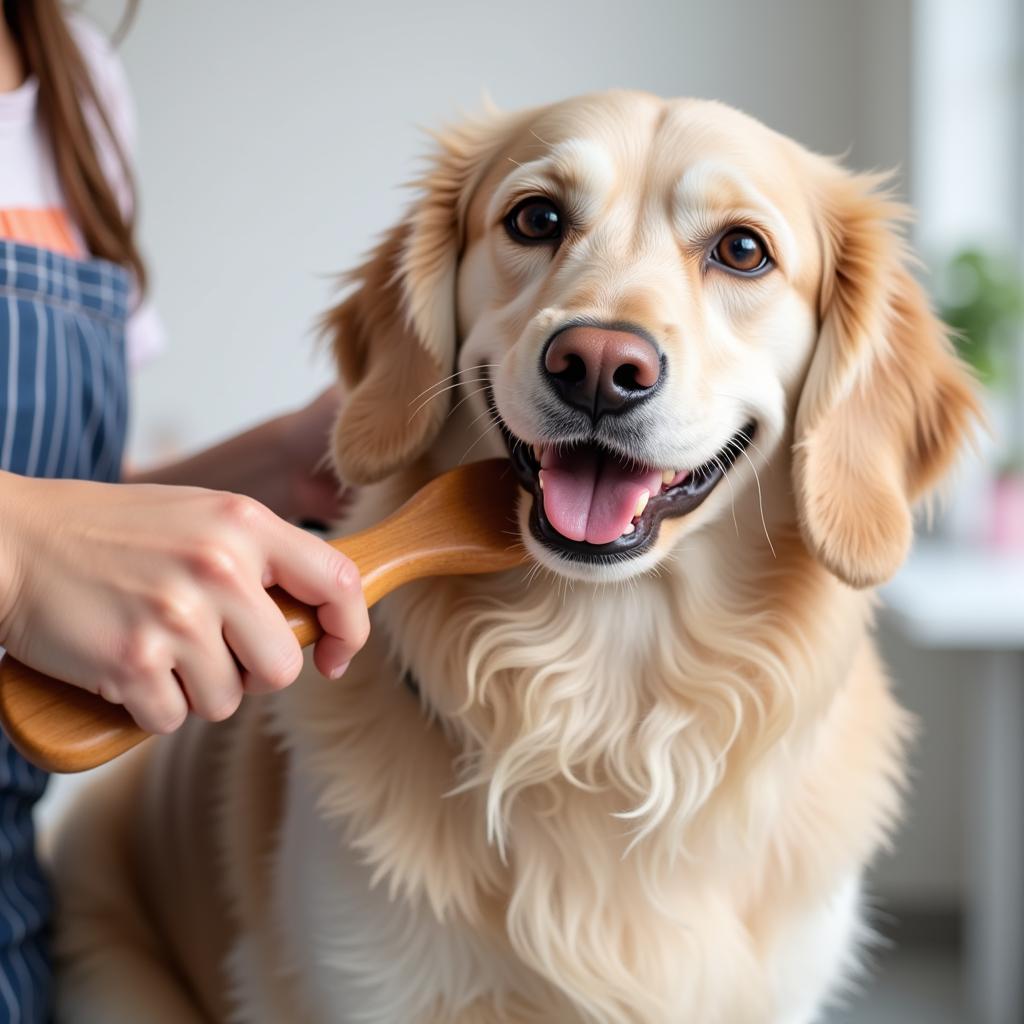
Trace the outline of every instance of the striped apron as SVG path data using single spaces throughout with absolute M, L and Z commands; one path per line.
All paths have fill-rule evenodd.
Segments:
M 35 247 L 0 239 L 0 469 L 28 476 L 116 481 L 119 476 L 128 413 L 125 350 L 125 333 L 132 279 L 126 269 L 102 260 L 78 260 Z M 36 857 L 32 812 L 45 787 L 47 775 L 24 760 L 0 732 L 0 1021 L 33 1024 L 49 1020 L 51 1006 L 48 940 L 51 901 L 47 883 Z

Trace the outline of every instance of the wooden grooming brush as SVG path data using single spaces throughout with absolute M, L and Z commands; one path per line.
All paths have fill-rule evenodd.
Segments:
M 364 531 L 330 542 L 353 560 L 360 572 L 367 605 L 372 605 L 396 588 L 413 580 L 431 576 L 481 574 L 511 568 L 523 562 L 526 553 L 516 538 L 514 518 L 518 484 L 508 460 L 494 459 L 459 467 L 431 481 L 391 516 Z M 6 655 L 0 663 L 0 721 L 15 747 L 32 763 L 48 771 L 68 773 L 96 767 L 131 749 L 147 737 L 121 706 L 108 703 L 99 696 L 42 674 Z M 322 636 L 315 609 L 296 601 L 276 586 L 269 591 L 303 647 Z

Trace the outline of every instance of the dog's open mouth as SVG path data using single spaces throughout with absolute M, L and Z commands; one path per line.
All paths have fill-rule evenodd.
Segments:
M 752 442 L 757 426 L 752 420 L 743 426 L 712 459 L 693 469 L 663 469 L 642 465 L 597 442 L 529 446 L 513 435 L 492 405 L 492 413 L 504 436 L 521 485 L 534 496 L 529 525 L 536 539 L 566 558 L 589 561 L 613 561 L 625 555 L 640 554 L 654 542 L 662 519 L 684 516 L 700 506 Z

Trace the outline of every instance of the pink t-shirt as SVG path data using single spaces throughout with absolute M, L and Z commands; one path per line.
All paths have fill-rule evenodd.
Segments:
M 0 94 L 0 236 L 80 258 L 88 255 L 80 231 L 68 216 L 49 146 L 39 120 L 37 107 L 38 81 L 31 75 L 17 90 Z M 134 106 L 121 63 L 106 39 L 88 22 L 73 14 L 70 25 L 93 80 L 97 95 L 121 147 L 129 156 L 134 152 L 135 132 Z M 164 340 L 163 326 L 148 299 L 135 308 L 126 330 L 130 364 L 136 367 L 162 348 Z M 95 110 L 85 110 L 96 141 L 98 157 L 115 194 L 126 213 L 131 207 L 131 191 L 116 153 Z

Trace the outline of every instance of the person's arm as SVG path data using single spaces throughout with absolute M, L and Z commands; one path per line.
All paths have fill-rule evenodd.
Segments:
M 339 398 L 337 388 L 331 387 L 306 406 L 294 412 L 275 418 L 193 456 L 169 465 L 133 474 L 128 478 L 131 482 L 188 485 L 245 494 L 258 500 L 283 518 L 294 520 L 313 519 L 327 521 L 336 517 L 341 506 L 342 490 L 328 464 L 327 453 L 329 432 L 337 413 Z

